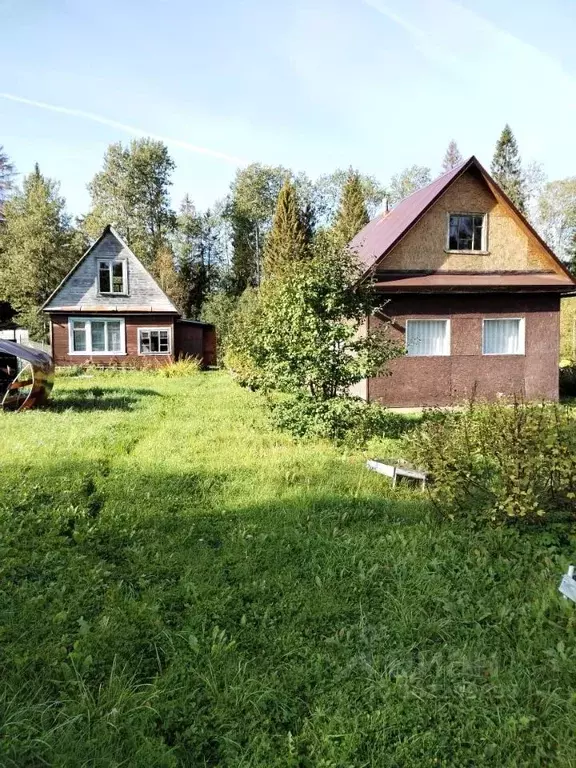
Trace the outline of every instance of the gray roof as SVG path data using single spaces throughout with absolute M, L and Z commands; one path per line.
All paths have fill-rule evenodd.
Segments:
M 45 303 L 42 309 L 47 312 L 75 312 L 164 313 L 179 314 L 177 309 L 160 287 L 152 276 L 114 229 L 109 224 L 99 237 L 83 256 Z M 127 295 L 103 295 L 98 292 L 97 277 L 99 260 L 123 260 L 127 261 L 128 291 Z

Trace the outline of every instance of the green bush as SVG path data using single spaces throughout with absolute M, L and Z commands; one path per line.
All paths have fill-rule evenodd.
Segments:
M 359 446 L 365 444 L 371 437 L 385 437 L 396 438 L 408 428 L 409 422 L 402 416 L 390 413 L 377 404 L 366 402 L 358 398 L 343 396 L 321 400 L 305 394 L 301 394 L 272 404 L 273 423 L 278 427 L 289 432 L 296 437 L 317 437 L 339 442 L 344 442 Z
M 572 365 L 561 367 L 559 374 L 559 381 L 560 395 L 563 397 L 576 397 L 576 366 L 572 364 Z
M 403 441 L 406 457 L 431 474 L 430 492 L 443 513 L 452 518 L 457 516 L 487 519 L 498 524 L 522 520 L 534 522 L 556 513 L 573 516 L 576 511 L 576 422 L 570 409 L 563 406 L 500 402 L 486 405 L 471 405 L 465 412 L 444 414 L 441 419 L 427 418 Z
M 171 363 L 158 368 L 156 373 L 163 378 L 178 378 L 195 375 L 202 370 L 202 361 L 198 358 L 185 356 Z

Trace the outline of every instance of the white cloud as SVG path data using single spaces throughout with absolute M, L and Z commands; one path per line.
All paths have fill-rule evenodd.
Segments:
M 140 128 L 127 125 L 100 115 L 78 109 L 60 106 L 30 99 L 4 92 L 0 92 L 0 98 L 14 102 L 41 109 L 87 120 L 111 127 L 128 134 L 141 137 L 148 137 L 185 150 L 190 152 L 215 158 L 234 165 L 244 165 L 247 161 L 220 151 L 195 145 L 189 142 L 165 136 L 154 134 Z

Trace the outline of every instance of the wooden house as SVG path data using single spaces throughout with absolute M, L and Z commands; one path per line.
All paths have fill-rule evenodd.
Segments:
M 392 406 L 418 406 L 451 405 L 473 397 L 484 399 L 515 395 L 529 400 L 558 399 L 559 315 L 561 296 L 576 293 L 575 280 L 474 156 L 368 223 L 350 243 L 361 261 L 364 278 L 373 280 L 382 298 L 382 311 L 366 320 L 366 327 L 376 328 L 384 321 L 391 321 L 392 334 L 406 347 L 406 355 L 390 363 L 391 375 L 364 381 L 355 394 Z
M 43 309 L 50 317 L 52 355 L 57 366 L 91 363 L 100 366 L 117 365 L 139 367 L 151 363 L 162 364 L 183 356 L 199 357 L 207 367 L 216 363 L 216 340 L 214 327 L 209 324 L 182 319 L 179 312 L 148 271 L 112 227 L 107 227 L 44 304 Z

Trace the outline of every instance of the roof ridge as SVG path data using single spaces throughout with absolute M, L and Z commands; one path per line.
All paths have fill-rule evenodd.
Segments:
M 456 166 L 443 173 L 424 186 L 417 189 L 405 197 L 398 201 L 398 203 L 391 209 L 393 210 L 399 206 L 402 203 L 407 200 L 414 195 L 418 193 L 422 192 L 434 184 L 438 182 L 445 176 L 449 174 L 455 173 L 462 169 L 464 166 L 474 159 L 476 159 L 472 155 L 471 157 L 463 161 Z

